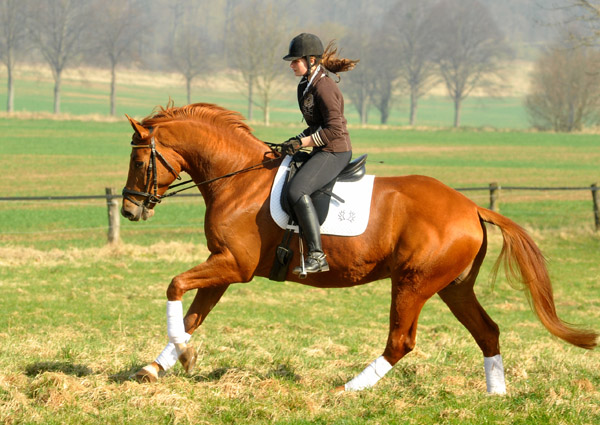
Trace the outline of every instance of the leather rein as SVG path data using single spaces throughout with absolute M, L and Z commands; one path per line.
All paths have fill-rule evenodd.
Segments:
M 196 183 L 192 179 L 167 187 L 167 192 L 160 196 L 158 193 L 158 174 L 156 166 L 157 158 L 161 160 L 164 166 L 175 176 L 177 180 L 181 180 L 181 177 L 175 169 L 156 148 L 156 142 L 153 134 L 149 145 L 139 145 L 131 142 L 132 148 L 146 148 L 150 149 L 150 160 L 146 172 L 147 187 L 145 192 L 137 191 L 124 187 L 122 191 L 123 198 L 131 202 L 137 206 L 145 209 L 149 206 L 152 207 L 162 201 L 162 199 L 173 196 L 181 192 L 197 187 L 259 168 L 280 158 L 279 157 L 268 159 L 252 166 L 211 179 Z M 278 144 L 265 142 L 276 153 Z M 137 201 L 129 195 L 141 196 L 145 198 L 143 202 Z M 195 183 L 174 191 L 168 192 L 170 190 L 186 185 L 191 183 Z M 153 128 L 149 128 L 151 133 Z

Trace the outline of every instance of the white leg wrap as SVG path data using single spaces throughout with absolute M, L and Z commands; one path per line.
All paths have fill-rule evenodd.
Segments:
M 186 342 L 186 335 L 183 320 L 183 310 L 181 301 L 167 301 L 166 313 L 167 317 L 167 330 L 170 342 L 177 344 L 181 344 Z
M 179 355 L 177 351 L 174 343 L 169 342 L 162 352 L 161 352 L 154 362 L 158 363 L 162 367 L 164 371 L 166 371 L 174 366 L 177 362 Z M 186 343 L 191 339 L 191 335 L 186 333 Z
M 487 392 L 491 394 L 506 394 L 506 389 L 502 356 L 499 354 L 492 357 L 484 357 L 484 365 L 486 377 L 487 388 Z
M 388 372 L 392 369 L 392 366 L 382 355 L 376 359 L 357 376 L 349 382 L 345 384 L 345 391 L 358 391 L 372 387 Z

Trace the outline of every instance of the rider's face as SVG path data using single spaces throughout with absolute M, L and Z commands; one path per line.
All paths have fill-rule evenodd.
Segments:
M 306 59 L 304 58 L 300 58 L 292 61 L 291 60 L 290 67 L 294 72 L 295 76 L 299 77 L 304 76 L 307 72 L 308 71 Z

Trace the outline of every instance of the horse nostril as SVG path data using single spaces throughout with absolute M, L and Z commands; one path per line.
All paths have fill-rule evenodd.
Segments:
M 123 208 L 122 207 L 121 212 L 122 216 L 128 219 L 130 219 L 134 217 L 134 214 L 131 212 Z

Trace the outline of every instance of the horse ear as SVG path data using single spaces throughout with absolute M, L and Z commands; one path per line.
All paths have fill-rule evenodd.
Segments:
M 149 134 L 149 130 L 144 127 L 137 121 L 129 116 L 129 115 L 125 114 L 131 125 L 136 134 L 142 139 L 145 139 Z

